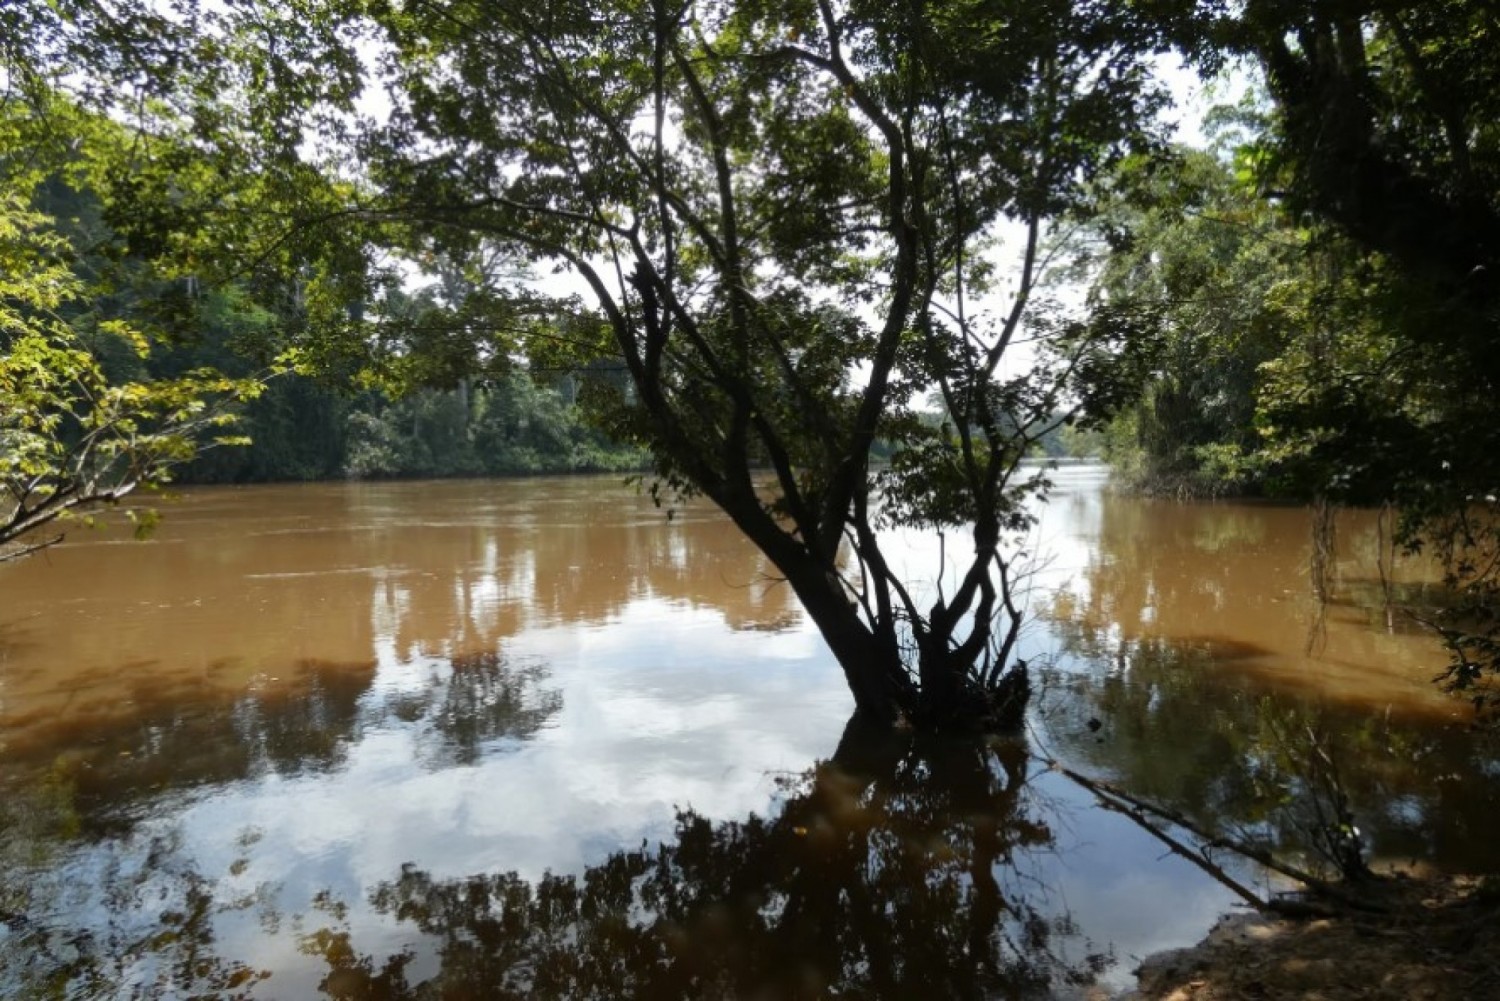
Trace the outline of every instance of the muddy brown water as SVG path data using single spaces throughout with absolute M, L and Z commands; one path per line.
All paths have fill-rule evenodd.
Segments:
M 1373 513 L 1342 514 L 1327 606 L 1310 599 L 1308 515 L 1297 507 L 1151 502 L 1109 494 L 1100 469 L 1058 470 L 1056 491 L 1028 542 L 1026 656 L 1038 685 L 1026 736 L 983 744 L 891 740 L 846 727 L 851 707 L 839 673 L 773 568 L 711 509 L 689 506 L 669 518 L 615 478 L 183 489 L 153 540 L 135 543 L 122 528 L 71 529 L 66 545 L 0 571 L 0 993 L 28 996 L 61 985 L 73 996 L 446 997 L 908 996 L 937 987 L 950 996 L 1057 996 L 1087 981 L 1123 986 L 1137 956 L 1195 940 L 1232 899 L 1226 890 L 1042 764 L 1038 752 L 1313 864 L 1339 796 L 1376 860 L 1452 869 L 1493 869 L 1489 835 L 1500 811 L 1500 751 L 1469 731 L 1467 710 L 1431 687 L 1442 652 L 1384 596 L 1407 600 L 1427 586 L 1430 567 L 1376 564 L 1381 538 Z M 936 539 L 908 532 L 890 539 L 919 591 L 939 575 Z M 1230 872 L 1265 891 L 1264 876 L 1228 858 Z

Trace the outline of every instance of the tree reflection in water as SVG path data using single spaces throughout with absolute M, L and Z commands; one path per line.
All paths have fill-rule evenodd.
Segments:
M 242 837 L 228 878 L 205 870 L 178 828 L 161 820 L 189 794 L 268 773 L 285 777 L 340 769 L 351 747 L 373 730 L 405 727 L 421 764 L 431 769 L 474 764 L 485 754 L 523 741 L 547 724 L 561 708 L 561 694 L 546 687 L 546 668 L 489 654 L 430 662 L 417 685 L 393 691 L 372 688 L 373 666 L 303 662 L 289 684 L 229 701 L 185 707 L 171 698 L 139 699 L 135 716 L 112 718 L 112 728 L 69 742 L 70 730 L 59 726 L 55 742 L 35 744 L 0 772 L 0 997 L 112 998 L 177 996 L 248 997 L 272 972 L 215 951 L 216 928 L 236 914 L 249 916 L 271 932 L 283 922 L 275 884 L 245 887 L 235 878 L 247 864 L 257 834 Z
M 1232 668 L 1238 651 L 1226 645 L 1175 643 L 1158 637 L 1124 638 L 1112 630 L 1060 616 L 1054 627 L 1068 670 L 1041 673 L 1042 686 L 1051 692 L 1042 712 L 1055 751 L 1084 772 L 1113 781 L 1135 795 L 1183 814 L 1203 830 L 1220 832 L 1314 871 L 1328 869 L 1355 826 L 1374 858 L 1390 862 L 1421 860 L 1455 871 L 1486 871 L 1493 863 L 1492 819 L 1500 808 L 1500 738 L 1391 706 L 1376 708 L 1289 691 Z
M 1027 781 L 1028 753 L 1022 742 L 931 739 L 869 731 L 851 722 L 832 761 L 783 783 L 776 816 L 719 822 L 685 811 L 670 842 L 616 853 L 581 873 L 528 880 L 510 872 L 446 879 L 413 867 L 347 901 L 325 892 L 308 914 L 302 889 L 255 881 L 258 832 L 246 831 L 226 872 L 175 826 L 176 809 L 197 794 L 262 775 L 311 777 L 347 767 L 348 750 L 375 731 L 403 730 L 423 768 L 462 767 L 522 742 L 550 722 L 561 706 L 541 667 L 488 657 L 432 661 L 383 684 L 367 665 L 304 664 L 290 685 L 187 711 L 171 700 L 139 703 L 136 716 L 84 745 L 32 746 L 28 762 L 12 761 L 0 784 L 0 994 L 22 997 L 283 996 L 280 973 L 262 966 L 264 938 L 291 934 L 320 969 L 325 994 L 353 998 L 569 997 L 1039 997 L 1094 979 L 1112 960 L 1090 950 L 1036 873 L 1053 842 L 1046 805 Z M 389 956 L 391 924 L 400 950 Z
M 381 709 L 403 721 L 418 724 L 423 730 L 417 741 L 418 752 L 427 768 L 440 768 L 474 765 L 482 758 L 486 749 L 504 741 L 516 744 L 530 738 L 562 710 L 562 693 L 542 686 L 548 673 L 540 663 L 516 664 L 492 652 L 455 658 L 429 676 L 429 683 L 417 693 L 395 697 Z
M 399 921 L 409 944 L 395 956 L 361 953 L 361 936 L 372 930 L 350 920 L 351 906 L 323 893 L 311 914 L 282 914 L 274 886 L 244 887 L 203 872 L 191 851 L 169 829 L 139 836 L 138 851 L 96 865 L 82 852 L 22 888 L 11 880 L 49 850 L 66 857 L 73 806 L 57 787 L 37 786 L 29 844 L 10 838 L 7 862 L 23 863 L 0 880 L 6 930 L 0 934 L 0 989 L 35 996 L 277 996 L 277 977 L 243 956 L 222 955 L 219 921 L 239 915 L 266 928 L 300 931 L 301 950 L 327 966 L 320 989 L 338 998 L 905 997 L 1052 997 L 1064 986 L 1088 984 L 1113 962 L 1110 955 L 1091 951 L 1040 881 L 1029 877 L 1028 856 L 1050 850 L 1053 837 L 1026 777 L 1029 757 L 1023 743 L 958 741 L 871 734 L 851 723 L 833 761 L 783 783 L 784 797 L 777 816 L 716 823 L 684 811 L 670 843 L 616 853 L 579 875 L 547 875 L 532 883 L 511 872 L 441 880 L 412 866 L 369 892 L 374 910 Z
M 1088 953 L 1069 919 L 1050 908 L 1045 888 L 1023 876 L 1026 853 L 1048 850 L 1053 837 L 1026 782 L 1027 752 L 1020 742 L 948 742 L 868 733 L 852 722 L 833 761 L 785 784 L 787 797 L 776 818 L 714 823 L 689 811 L 680 814 L 673 842 L 616 853 L 578 876 L 549 874 L 533 884 L 511 872 L 445 880 L 413 867 L 372 891 L 375 908 L 433 937 L 439 965 L 437 975 L 417 977 L 415 950 L 384 959 L 362 953 L 340 904 L 324 901 L 328 926 L 304 937 L 303 948 L 329 964 L 321 987 L 332 996 L 353 998 L 888 997 L 1047 997 L 1063 986 L 1089 983 L 1113 961 L 1107 954 Z
M 368 901 L 320 896 L 312 913 L 291 913 L 281 885 L 240 878 L 257 849 L 253 830 L 241 839 L 227 874 L 215 870 L 159 811 L 184 790 L 285 768 L 338 768 L 341 746 L 373 728 L 405 727 L 427 767 L 463 765 L 543 728 L 559 707 L 543 673 L 493 657 L 434 666 L 420 687 L 389 691 L 322 664 L 307 668 L 307 699 L 250 698 L 183 717 L 149 711 L 87 765 L 9 777 L 0 814 L 0 994 L 91 998 L 130 995 L 278 996 L 278 973 L 235 951 L 247 923 L 270 935 L 291 934 L 320 967 L 326 995 L 363 998 L 562 997 L 1033 997 L 1094 979 L 1112 960 L 1089 949 L 1028 863 L 1053 845 L 1042 802 L 1027 781 L 1028 754 L 1021 742 L 944 741 L 870 732 L 851 722 L 832 761 L 783 783 L 775 817 L 718 822 L 684 811 L 671 842 L 616 853 L 578 875 L 547 875 L 532 883 L 511 872 L 442 880 L 413 866 L 368 891 Z M 162 773 L 162 755 L 181 755 L 199 740 L 238 749 L 201 758 L 207 774 L 176 773 L 176 789 L 146 790 Z M 396 924 L 400 952 L 389 957 L 387 932 L 369 923 L 368 907 Z
M 349 750 L 374 731 L 402 728 L 411 734 L 416 757 L 429 770 L 476 764 L 485 754 L 526 741 L 553 720 L 562 708 L 562 694 L 549 686 L 546 666 L 489 653 L 405 664 L 396 687 L 377 686 L 375 665 L 305 661 L 289 667 L 285 684 L 220 701 L 189 701 L 172 692 L 154 696 L 144 684 L 132 701 L 134 713 L 117 713 L 105 724 L 88 728 L 61 720 L 53 727 L 33 729 L 29 744 L 7 748 L 12 774 L 62 767 L 76 794 L 86 833 L 125 836 L 139 819 L 155 814 L 161 795 L 218 787 L 260 775 L 292 776 L 344 768 Z
M 53 868 L 44 867 L 54 854 L 66 855 L 75 821 L 68 791 L 52 781 L 19 794 L 12 788 L 0 808 L 0 997 L 60 999 L 194 997 L 228 999 L 252 998 L 255 986 L 272 975 L 241 959 L 219 955 L 215 948 L 215 924 L 226 913 L 257 911 L 264 920 L 277 920 L 260 892 L 225 898 L 217 881 L 201 872 L 175 830 L 149 836 L 131 857 L 90 860 L 85 852 Z

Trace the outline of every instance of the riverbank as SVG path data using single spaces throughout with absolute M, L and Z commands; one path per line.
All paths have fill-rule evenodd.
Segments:
M 1318 999 L 1322 1001 L 1402 1001 L 1492 997 L 1500 990 L 1500 877 L 1396 875 L 1380 881 L 1370 892 L 1371 911 L 1342 908 L 1331 916 L 1300 920 L 1246 912 L 1227 915 L 1198 946 L 1148 956 L 1138 971 L 1139 986 L 1120 1001 L 1250 1001 L 1254 999 Z

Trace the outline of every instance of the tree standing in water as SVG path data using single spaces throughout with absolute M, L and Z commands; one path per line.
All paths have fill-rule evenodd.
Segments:
M 1100 377 L 1128 353 L 1130 323 L 1101 311 L 1085 324 L 1043 298 L 1048 226 L 1086 209 L 1091 182 L 1115 160 L 1152 145 L 1143 127 L 1160 101 L 1144 61 L 1158 37 L 1134 12 L 1060 1 L 921 4 L 860 2 L 708 3 L 465 0 L 446 4 L 264 0 L 169 23 L 185 76 L 152 106 L 148 144 L 174 137 L 192 154 L 193 184 L 148 171 L 115 193 L 128 200 L 162 193 L 175 222 L 194 218 L 223 258 L 300 266 L 313 349 L 335 345 L 340 335 L 314 332 L 320 316 L 346 331 L 381 321 L 367 266 L 383 246 L 415 259 L 478 260 L 499 248 L 579 275 L 596 305 L 566 332 L 574 364 L 618 357 L 631 377 L 627 392 L 600 391 L 612 427 L 649 447 L 668 493 L 708 496 L 775 565 L 831 647 L 864 716 L 931 729 L 1003 726 L 1017 722 L 1029 686 L 1016 649 L 1023 613 L 1013 552 L 1046 481 L 1019 466 L 1034 442 L 1071 412 L 1101 410 L 1130 380 Z M 962 530 L 924 583 L 891 557 L 888 529 Z M 545 357 L 557 342 L 523 333 L 486 350 Z M 454 321 L 457 336 L 492 337 L 473 305 Z M 372 119 L 342 114 L 378 88 L 387 107 Z M 88 27 L 87 10 L 57 30 L 54 48 Z M 135 236 L 150 236 L 154 218 L 127 220 Z M 131 24 L 117 17 L 94 30 L 118 35 Z
M 1150 34 L 1124 17 L 1071 3 L 850 4 L 474 3 L 370 6 L 365 15 L 379 28 L 391 114 L 360 146 L 376 192 L 362 205 L 366 216 L 406 226 L 415 245 L 456 256 L 495 242 L 572 269 L 598 302 L 595 350 L 624 358 L 634 391 L 615 400 L 615 425 L 651 448 L 666 488 L 710 497 L 774 563 L 829 643 L 864 715 L 929 728 L 1014 724 L 1028 685 L 1015 648 L 1022 618 L 1012 544 L 1030 523 L 1024 502 L 1046 486 L 1018 464 L 1063 408 L 1098 405 L 1113 389 L 1093 378 L 1125 341 L 1122 322 L 1067 323 L 1040 301 L 1047 224 L 1083 207 L 1087 182 L 1104 166 L 1138 145 L 1155 100 L 1141 58 Z M 965 561 L 920 591 L 892 561 L 882 528 L 966 529 Z M 1008 224 L 1017 264 L 1009 275 L 997 269 L 995 249 Z M 871 461 L 881 442 L 895 447 L 887 469 Z M 923 421 L 920 407 L 936 399 L 944 419 Z

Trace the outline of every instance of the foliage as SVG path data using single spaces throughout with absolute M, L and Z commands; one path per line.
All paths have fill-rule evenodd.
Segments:
M 1293 210 L 1330 227 L 1359 252 L 1342 255 L 1327 284 L 1339 302 L 1310 304 L 1333 320 L 1340 341 L 1325 353 L 1289 358 L 1276 395 L 1318 419 L 1293 427 L 1303 456 L 1312 455 L 1320 475 L 1333 480 L 1332 496 L 1394 503 L 1402 513 L 1401 538 L 1410 549 L 1430 548 L 1445 556 L 1461 610 L 1437 622 L 1455 652 L 1454 678 L 1462 685 L 1493 665 L 1493 599 L 1494 497 L 1500 494 L 1493 402 L 1500 393 L 1500 259 L 1500 139 L 1495 112 L 1500 98 L 1500 56 L 1493 10 L 1479 2 L 1286 4 L 1260 0 L 1179 25 L 1187 36 L 1254 57 L 1263 69 L 1276 114 L 1256 145 L 1256 180 Z M 1347 302 L 1376 320 L 1347 324 Z M 1316 398 L 1308 408 L 1298 399 L 1310 386 Z
M 223 397 L 214 407 L 219 420 L 234 414 L 236 434 L 216 438 L 237 448 L 201 448 L 205 436 L 180 435 L 170 462 L 175 482 L 233 482 L 316 479 L 349 475 L 461 475 L 488 472 L 562 472 L 639 468 L 642 455 L 581 428 L 580 413 L 553 405 L 553 397 L 517 383 L 509 388 L 538 408 L 537 422 L 551 437 L 520 455 L 476 456 L 489 440 L 514 438 L 461 421 L 459 447 L 434 453 L 426 434 L 409 437 L 384 464 L 369 465 L 348 429 L 378 423 L 389 412 L 422 405 L 391 401 L 416 385 L 453 379 L 464 360 L 446 358 L 417 315 L 392 315 L 381 327 L 385 342 L 365 349 L 337 340 L 314 352 L 305 341 L 298 349 L 303 360 L 321 359 L 321 378 L 314 379 L 277 360 L 290 335 L 306 328 L 313 309 L 306 300 L 319 283 L 264 267 L 244 267 L 236 254 L 204 259 L 202 241 L 227 239 L 218 223 L 171 209 L 171 219 L 153 217 L 166 209 L 148 192 L 121 188 L 124 176 L 143 184 L 151 172 L 139 162 L 140 146 L 161 143 L 154 154 L 181 168 L 184 154 L 161 133 L 147 137 L 116 126 L 26 72 L 26 63 L 12 63 L 25 87 L 9 95 L 0 118 L 6 139 L 33 150 L 34 156 L 3 161 L 3 175 L 12 203 L 45 220 L 50 265 L 66 270 L 75 287 L 57 310 L 97 369 L 94 380 L 189 389 L 188 379 L 200 379 L 199 390 Z M 179 171 L 170 181 L 172 201 L 178 205 L 221 198 L 223 180 Z M 350 398 L 347 381 L 357 365 L 383 363 L 386 388 Z M 33 383 L 34 394 L 54 395 L 60 388 Z M 511 423 L 527 424 L 528 414 L 512 412 Z M 409 359 L 406 371 L 391 372 L 399 358 Z M 216 162 L 208 157 L 194 168 L 211 169 Z M 271 370 L 279 376 L 251 389 Z M 106 95 L 85 95 L 108 106 Z M 65 355 L 48 356 L 56 369 Z
M 1430 456 L 1415 460 L 1418 442 L 1441 440 L 1455 402 L 1443 396 L 1447 361 L 1410 346 L 1408 329 L 1430 304 L 1411 300 L 1411 290 L 1381 257 L 1361 251 L 1325 227 L 1301 225 L 1247 184 L 1254 148 L 1239 146 L 1228 161 L 1207 153 L 1184 151 L 1174 169 L 1118 179 L 1119 201 L 1095 224 L 1101 240 L 1108 240 L 1095 272 L 1094 296 L 1151 317 L 1159 343 L 1155 367 L 1136 406 L 1115 417 L 1111 454 L 1137 488 L 1181 494 L 1255 493 L 1328 498 L 1341 503 L 1379 503 L 1392 498 L 1399 484 L 1419 476 L 1430 483 L 1438 471 Z
M 0 378 L 0 560 L 14 558 L 59 541 L 61 534 L 39 539 L 32 534 L 90 505 L 116 503 L 139 486 L 165 483 L 173 466 L 192 458 L 209 435 L 217 445 L 238 440 L 221 433 L 234 419 L 223 403 L 253 398 L 261 388 L 254 380 L 231 380 L 207 368 L 164 379 L 108 377 L 103 354 L 123 345 L 142 361 L 151 355 L 151 341 L 136 325 L 102 311 L 75 270 L 73 249 L 46 218 L 12 194 L 0 200 Z M 137 529 L 149 530 L 150 517 L 138 517 Z
M 1242 185 L 1231 168 L 1207 152 L 1180 150 L 1172 163 L 1130 164 L 1111 182 L 1111 202 L 1094 220 L 1079 264 L 1093 273 L 1092 298 L 1143 317 L 1153 327 L 1154 365 L 1137 401 L 1114 417 L 1108 435 L 1109 457 L 1134 486 L 1152 491 L 1197 494 L 1253 488 L 1258 478 L 1246 462 L 1261 448 L 1255 419 L 1263 365 L 1296 336 L 1271 305 L 1281 286 L 1299 281 L 1306 235 L 1282 224 L 1277 210 Z
M 1262 144 L 1266 169 L 1279 171 L 1284 193 L 1295 211 L 1308 210 L 1329 221 L 1362 246 L 1389 257 L 1410 279 L 1440 284 L 1451 297 L 1449 320 L 1471 313 L 1470 321 L 1433 333 L 1493 372 L 1493 362 L 1485 360 L 1483 325 L 1492 323 L 1494 234 L 1500 215 L 1500 149 L 1494 111 L 1500 98 L 1500 57 L 1495 53 L 1493 15 L 1486 4 L 1460 0 L 1431 4 L 1328 3 L 1289 5 L 1264 0 L 1250 3 L 1218 28 L 1220 43 L 1254 55 L 1264 68 L 1268 88 L 1277 108 L 1275 127 Z
M 344 454 L 343 474 L 359 478 L 467 475 L 507 476 L 546 473 L 581 473 L 645 469 L 648 458 L 643 452 L 615 444 L 586 423 L 578 407 L 568 405 L 556 389 L 539 384 L 524 371 L 514 370 L 491 383 L 459 390 L 421 389 L 393 401 L 375 393 L 354 402 L 347 418 L 347 448 Z
M 230 433 L 237 410 L 260 396 L 266 376 L 287 367 L 267 351 L 257 364 L 227 374 L 212 361 L 185 362 L 175 348 L 208 326 L 271 328 L 266 290 L 228 285 L 209 295 L 181 251 L 182 204 L 203 178 L 192 167 L 191 144 L 140 127 L 143 116 L 162 106 L 165 90 L 156 62 L 178 63 L 173 47 L 187 45 L 193 31 L 150 5 L 61 4 L 10 6 L 0 15 L 5 41 L 0 47 L 0 206 L 4 230 L 4 374 L 0 391 L 0 467 L 5 495 L 0 511 L 0 543 L 20 539 L 11 556 L 60 539 L 30 534 L 92 505 L 115 503 L 139 486 L 157 486 L 210 445 L 244 444 L 244 435 Z M 152 242 L 127 238 L 148 220 L 155 229 Z M 154 514 L 139 510 L 138 528 L 148 530 Z

